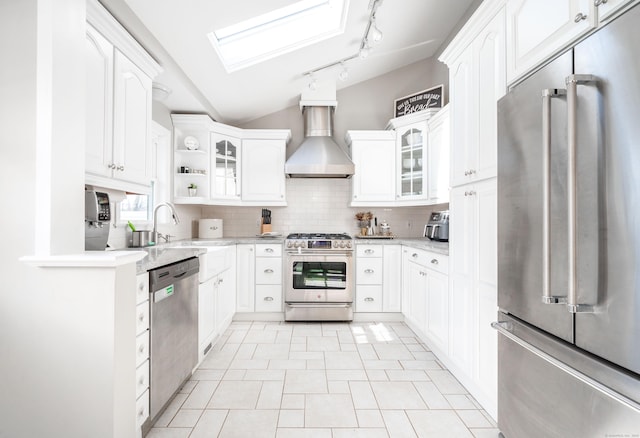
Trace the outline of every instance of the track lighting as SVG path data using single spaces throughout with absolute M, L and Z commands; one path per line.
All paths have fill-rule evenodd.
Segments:
M 310 81 L 308 85 L 309 89 L 315 91 L 318 86 L 316 79 L 314 78 L 314 74 L 320 71 L 340 65 L 342 68 L 337 77 L 342 81 L 346 81 L 348 77 L 349 73 L 345 65 L 346 62 L 358 58 L 362 60 L 367 58 L 373 46 L 379 43 L 383 37 L 383 33 L 376 27 L 376 12 L 383 0 L 370 0 L 369 6 L 370 12 L 367 24 L 360 46 L 358 53 L 344 58 L 335 62 L 331 63 L 303 73 L 304 76 L 309 76 Z

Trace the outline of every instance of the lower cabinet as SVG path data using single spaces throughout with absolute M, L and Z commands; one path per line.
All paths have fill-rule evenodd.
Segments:
M 282 312 L 283 308 L 282 263 L 282 243 L 275 244 L 237 244 L 237 304 L 236 311 L 241 312 Z
M 431 347 L 438 349 L 440 353 L 448 354 L 449 330 L 449 299 L 448 276 L 448 256 L 405 246 L 403 250 L 403 312 L 407 323 L 424 338 Z
M 373 244 L 357 244 L 356 249 L 356 284 L 355 311 L 360 313 L 369 312 L 401 312 L 401 245 Z
M 136 311 L 136 429 L 140 429 L 149 416 L 149 340 L 150 309 L 149 300 L 149 274 L 146 272 L 136 276 L 136 300 L 137 304 Z

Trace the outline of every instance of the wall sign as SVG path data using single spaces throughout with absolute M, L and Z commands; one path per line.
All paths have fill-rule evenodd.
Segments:
M 394 118 L 417 112 L 424 110 L 442 108 L 443 94 L 444 88 L 442 84 L 437 86 L 417 93 L 394 100 Z

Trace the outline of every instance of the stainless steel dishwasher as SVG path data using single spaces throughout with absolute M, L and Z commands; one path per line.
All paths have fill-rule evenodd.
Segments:
M 198 359 L 198 282 L 199 262 L 198 258 L 192 258 L 149 271 L 150 279 L 150 411 L 149 421 L 152 425 L 184 381 L 190 377 Z

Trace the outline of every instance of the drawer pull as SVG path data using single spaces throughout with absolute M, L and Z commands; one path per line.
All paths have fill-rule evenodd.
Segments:
M 138 351 L 140 354 L 144 353 L 145 349 L 144 343 L 143 345 L 140 345 L 139 349 L 138 347 Z
M 372 269 L 366 269 L 363 271 L 367 274 L 373 274 L 374 272 L 374 270 Z
M 143 322 L 145 318 L 145 313 L 140 313 L 138 317 L 138 321 L 141 322 Z
M 366 302 L 373 302 L 374 300 L 375 299 L 371 297 L 367 297 L 363 300 Z
M 587 15 L 586 15 L 582 13 L 579 13 L 575 16 L 574 21 L 575 23 L 579 23 L 579 22 L 587 19 Z
M 366 254 L 373 254 L 375 251 L 371 249 L 367 249 L 363 252 Z
M 413 259 L 418 258 L 418 254 L 417 253 L 413 253 L 412 256 Z
M 431 263 L 436 265 L 440 263 L 439 262 L 437 259 L 433 259 L 432 258 Z
M 274 300 L 274 298 L 269 296 L 265 297 L 264 296 L 264 301 L 268 301 L 269 302 Z
M 265 252 L 269 253 L 273 253 L 274 251 L 274 249 L 272 248 L 267 248 L 266 247 Z
M 267 269 L 266 270 L 265 268 L 264 273 L 270 274 L 274 273 L 274 270 L 269 268 Z
M 422 271 L 420 271 L 420 275 L 422 276 L 426 276 L 427 275 L 426 272 Z

